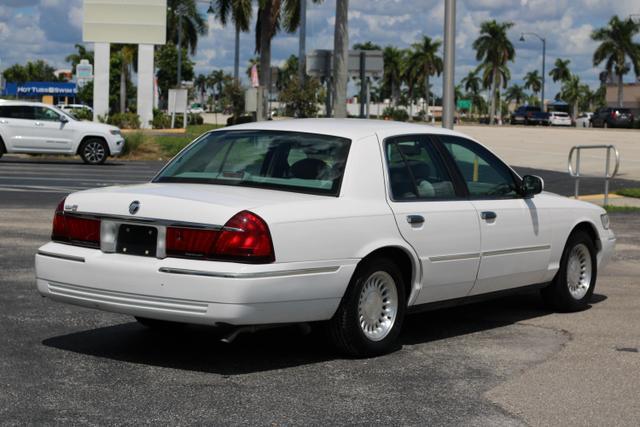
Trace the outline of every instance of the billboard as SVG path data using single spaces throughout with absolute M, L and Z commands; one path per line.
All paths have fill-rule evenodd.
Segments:
M 83 37 L 84 42 L 144 44 L 162 45 L 166 43 L 166 26 L 167 0 L 84 0 Z
M 6 96 L 29 97 L 39 97 L 47 95 L 56 96 L 77 96 L 77 87 L 75 83 L 59 82 L 37 82 L 11 83 L 7 82 L 2 94 Z

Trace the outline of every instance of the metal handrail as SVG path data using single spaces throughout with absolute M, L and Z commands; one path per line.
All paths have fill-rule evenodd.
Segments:
M 620 164 L 620 153 L 614 145 L 578 145 L 571 148 L 568 157 L 568 171 L 571 177 L 575 177 L 575 196 L 577 199 L 579 195 L 580 167 L 580 154 L 582 149 L 606 149 L 605 172 L 604 176 L 601 177 L 605 179 L 604 200 L 604 204 L 608 205 L 609 180 L 615 177 L 618 172 Z M 613 172 L 610 173 L 610 169 L 611 151 L 613 151 L 615 156 L 615 166 Z M 576 163 L 576 170 L 573 169 L 573 156 L 575 152 L 577 152 Z

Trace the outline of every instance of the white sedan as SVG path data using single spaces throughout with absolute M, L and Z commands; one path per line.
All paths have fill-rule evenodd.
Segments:
M 568 113 L 564 112 L 559 112 L 553 111 L 549 113 L 549 124 L 552 126 L 572 126 L 572 120 Z
M 519 175 L 486 148 L 461 133 L 420 125 L 361 120 L 308 119 L 254 123 L 229 127 L 204 134 L 182 151 L 149 184 L 103 188 L 73 193 L 60 203 L 54 215 L 52 241 L 39 248 L 36 257 L 37 287 L 42 295 L 60 301 L 134 316 L 146 326 L 161 327 L 173 322 L 219 325 L 267 325 L 319 321 L 337 346 L 346 354 L 360 356 L 377 355 L 393 349 L 406 313 L 467 302 L 526 288 L 540 288 L 546 302 L 561 311 L 586 309 L 596 284 L 597 273 L 611 256 L 616 241 L 603 208 L 545 192 L 540 177 Z

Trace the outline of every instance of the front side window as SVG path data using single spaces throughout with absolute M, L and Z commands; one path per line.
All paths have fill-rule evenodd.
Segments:
M 443 135 L 440 140 L 453 159 L 466 184 L 471 197 L 488 198 L 514 198 L 519 196 L 514 175 L 506 165 L 486 149 L 478 144 L 463 138 Z
M 44 107 L 35 107 L 35 120 L 48 121 L 59 121 L 60 117 L 58 113 L 51 109 Z
M 339 193 L 350 145 L 350 140 L 338 137 L 294 132 L 249 130 L 247 131 L 223 131 L 206 134 L 181 153 L 155 178 L 154 182 L 208 183 L 212 184 L 245 186 L 337 196 Z
M 438 154 L 432 145 L 423 135 L 411 135 L 390 139 L 385 146 L 392 199 L 398 201 L 414 200 L 447 199 L 456 197 L 454 186 L 450 177 Z

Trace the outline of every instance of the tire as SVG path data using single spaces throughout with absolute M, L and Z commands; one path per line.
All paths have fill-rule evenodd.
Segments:
M 396 264 L 385 258 L 376 257 L 366 261 L 357 268 L 337 311 L 331 320 L 326 325 L 328 335 L 333 344 L 344 354 L 351 357 L 369 357 L 381 355 L 390 352 L 395 348 L 397 339 L 401 329 L 406 309 L 405 288 L 401 274 Z M 379 323 L 384 319 L 384 324 Z
M 582 231 L 576 231 L 571 234 L 563 251 L 559 270 L 551 284 L 542 290 L 541 294 L 546 304 L 557 311 L 566 312 L 580 311 L 586 309 L 595 289 L 597 277 L 597 264 L 595 244 L 589 235 Z
M 185 325 L 181 323 L 149 318 L 139 317 L 135 316 L 136 321 L 147 328 L 154 330 L 163 331 L 177 330 L 183 328 Z
M 83 161 L 87 164 L 95 165 L 99 165 L 104 164 L 109 154 L 109 150 L 106 142 L 100 139 L 96 138 L 92 138 L 83 142 L 79 150 L 79 153 Z

